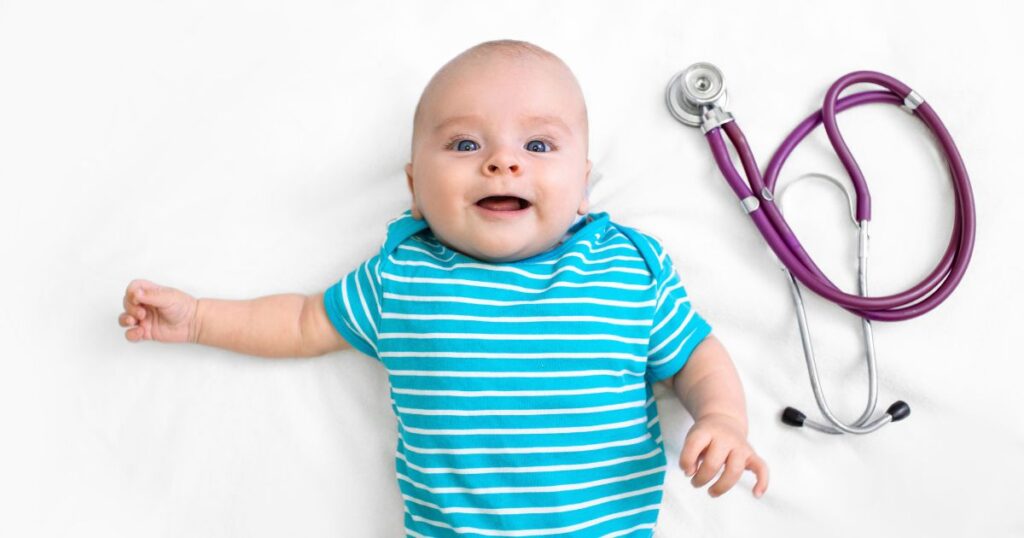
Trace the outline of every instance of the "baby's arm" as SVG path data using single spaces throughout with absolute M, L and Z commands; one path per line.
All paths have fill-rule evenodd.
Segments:
M 180 290 L 138 279 L 132 281 L 126 290 L 119 322 L 124 327 L 129 327 L 124 336 L 131 342 L 153 340 L 170 343 L 197 343 L 227 349 L 241 353 L 266 357 L 311 357 L 350 347 L 330 323 L 324 308 L 322 293 L 317 295 L 281 294 L 246 300 L 198 299 Z
M 316 295 L 282 294 L 241 301 L 212 299 L 198 299 L 196 343 L 229 349 L 241 353 L 266 357 L 312 357 L 347 348 L 348 344 L 332 326 L 327 318 L 322 293 Z
M 696 421 L 688 433 L 680 458 L 680 466 L 688 476 L 693 476 L 692 483 L 695 487 L 701 487 L 715 477 L 724 463 L 726 468 L 720 479 L 707 491 L 713 496 L 719 496 L 735 485 L 745 468 L 752 470 L 757 477 L 753 495 L 760 497 L 766 490 L 768 483 L 768 469 L 763 460 L 757 456 L 747 442 L 748 427 L 743 390 L 737 372 L 724 347 L 713 335 L 709 335 L 694 350 L 685 365 L 670 381 L 675 393 Z
M 748 428 L 745 406 L 745 398 L 738 375 L 724 347 L 713 334 L 707 336 L 694 350 L 684 366 L 669 382 L 677 396 L 696 421 L 710 415 L 718 415 L 730 419 L 735 422 L 737 428 L 746 436 Z

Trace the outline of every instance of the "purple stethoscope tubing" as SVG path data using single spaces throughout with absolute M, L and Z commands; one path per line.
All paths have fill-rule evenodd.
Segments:
M 881 321 L 900 321 L 919 316 L 938 306 L 955 288 L 963 277 L 971 257 L 975 234 L 975 213 L 973 195 L 964 163 L 947 129 L 929 104 L 922 101 L 913 111 L 938 138 L 952 175 L 955 198 L 953 230 L 948 247 L 935 269 L 922 281 L 903 292 L 881 297 L 868 297 L 845 293 L 832 283 L 814 263 L 796 238 L 771 198 L 782 165 L 794 148 L 819 124 L 824 123 L 830 141 L 852 181 L 856 194 L 857 221 L 870 221 L 870 196 L 863 174 L 838 130 L 835 114 L 857 105 L 881 102 L 903 105 L 911 88 L 888 75 L 871 71 L 858 71 L 846 75 L 835 82 L 826 94 L 823 107 L 800 123 L 776 151 L 762 177 L 744 135 L 735 121 L 729 121 L 704 133 L 715 159 L 727 182 L 741 199 L 760 193 L 762 211 L 751 211 L 750 216 L 775 254 L 793 275 L 804 285 L 821 296 L 864 318 Z M 846 86 L 863 82 L 875 83 L 890 90 L 857 93 L 840 99 L 838 95 Z M 736 149 L 749 182 L 743 180 L 733 165 L 721 133 L 722 128 Z
M 871 420 L 877 397 L 877 382 L 871 321 L 899 321 L 919 316 L 933 309 L 952 293 L 964 275 L 973 250 L 975 231 L 975 211 L 972 191 L 963 161 L 947 129 L 927 102 L 905 84 L 887 75 L 872 71 L 856 71 L 841 77 L 827 91 L 822 108 L 804 119 L 780 145 L 762 176 L 745 137 L 731 114 L 723 109 L 727 98 L 722 73 L 713 64 L 697 63 L 675 75 L 666 89 L 666 102 L 672 115 L 684 124 L 701 127 L 720 170 L 784 269 L 791 288 L 812 388 L 819 408 L 830 424 L 815 422 L 796 409 L 787 406 L 781 420 L 790 426 L 806 426 L 830 434 L 852 433 L 865 434 L 910 415 L 910 408 L 904 401 L 895 401 L 879 419 Z M 836 113 L 867 103 L 888 103 L 902 106 L 905 110 L 918 116 L 938 139 L 952 177 L 955 197 L 953 229 L 948 247 L 937 266 L 925 279 L 903 292 L 883 297 L 867 297 L 866 267 L 868 238 L 867 230 L 871 215 L 870 196 L 863 174 L 838 130 Z M 775 201 L 775 186 L 784 161 L 804 138 L 822 122 L 832 145 L 848 173 L 855 191 L 855 206 L 851 216 L 860 229 L 859 267 L 860 295 L 844 293 L 816 266 L 785 221 Z M 869 399 L 864 413 L 852 424 L 844 424 L 833 415 L 826 401 L 817 372 L 811 339 L 797 280 L 813 291 L 862 318 L 869 375 Z M 866 91 L 839 98 L 840 92 L 856 83 L 872 83 L 883 87 L 886 91 Z M 744 169 L 746 180 L 737 171 L 728 152 L 722 130 L 733 145 Z M 824 176 L 839 185 L 839 181 Z

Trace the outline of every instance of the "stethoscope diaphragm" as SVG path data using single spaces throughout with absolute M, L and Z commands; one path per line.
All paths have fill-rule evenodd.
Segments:
M 679 121 L 690 126 L 697 127 L 702 125 L 704 112 L 709 108 L 724 107 L 728 102 L 724 76 L 718 68 L 710 63 L 700 62 L 692 65 L 676 74 L 671 80 L 666 89 L 666 103 L 673 116 Z

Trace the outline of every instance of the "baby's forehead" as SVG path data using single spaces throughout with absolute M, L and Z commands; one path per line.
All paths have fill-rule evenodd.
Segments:
M 559 135 L 567 137 L 579 136 L 584 127 L 571 118 L 555 114 L 535 114 L 525 113 L 517 116 L 514 121 L 521 127 L 529 129 L 538 128 L 549 128 Z M 462 127 L 474 128 L 491 122 L 498 115 L 494 114 L 482 113 L 484 114 L 469 114 L 449 116 L 441 119 L 431 128 L 433 132 L 440 135 L 452 130 Z
M 522 65 L 523 70 L 518 72 L 504 70 L 500 67 L 478 65 L 466 68 L 442 83 L 437 85 L 432 102 L 440 106 L 434 109 L 436 121 L 444 121 L 444 116 L 477 115 L 494 116 L 506 112 L 529 119 L 539 118 L 546 119 L 558 118 L 567 122 L 573 117 L 577 107 L 585 108 L 582 92 L 572 73 L 559 66 L 553 66 L 551 61 L 546 61 L 543 68 Z
M 457 58 L 445 65 L 430 81 L 422 94 L 414 116 L 414 144 L 418 134 L 429 136 L 443 130 L 445 126 L 463 119 L 486 122 L 498 115 L 512 113 L 518 121 L 559 125 L 573 135 L 587 137 L 588 126 L 587 109 L 582 90 L 575 76 L 565 63 L 557 58 L 536 57 L 531 55 L 512 57 L 493 54 Z M 513 87 L 527 85 L 523 78 L 530 78 L 529 85 L 543 97 L 538 99 L 526 96 L 515 102 L 520 105 L 513 111 L 501 106 L 485 106 L 470 110 L 465 105 L 475 97 L 497 91 L 495 85 L 505 84 Z

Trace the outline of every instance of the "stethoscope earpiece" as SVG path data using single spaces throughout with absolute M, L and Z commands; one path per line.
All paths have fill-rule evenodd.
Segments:
M 886 417 L 882 417 L 883 423 L 900 421 L 910 415 L 910 406 L 901 400 L 898 400 L 891 405 L 885 413 Z M 786 407 L 782 415 L 782 422 L 788 425 L 796 427 L 801 427 L 805 425 L 806 415 L 792 407 Z M 819 429 L 819 431 L 826 431 L 826 433 L 843 433 L 840 431 L 828 431 Z

